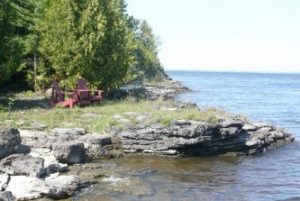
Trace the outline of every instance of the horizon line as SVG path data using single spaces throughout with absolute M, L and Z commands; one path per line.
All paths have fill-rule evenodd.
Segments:
M 171 69 L 165 68 L 163 69 L 167 72 L 169 71 L 186 72 L 197 72 L 220 73 L 247 73 L 264 74 L 300 74 L 300 71 L 251 71 L 245 70 L 247 71 L 239 70 L 213 70 L 193 69 Z

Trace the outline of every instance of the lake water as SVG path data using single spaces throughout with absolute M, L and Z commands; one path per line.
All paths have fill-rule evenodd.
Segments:
M 178 99 L 197 103 L 201 108 L 214 107 L 234 113 L 244 115 L 255 121 L 265 121 L 286 128 L 295 134 L 296 142 L 278 149 L 270 151 L 262 155 L 251 157 L 204 157 L 175 159 L 169 158 L 149 158 L 137 157 L 105 162 L 101 162 L 104 166 L 111 167 L 112 171 L 110 178 L 102 179 L 99 184 L 76 196 L 74 200 L 149 200 L 153 201 L 168 200 L 172 201 L 181 200 L 220 200 L 243 201 L 300 200 L 300 145 L 298 140 L 300 133 L 300 75 L 284 74 L 227 73 L 203 72 L 168 72 L 171 77 L 181 82 L 193 91 L 180 95 Z

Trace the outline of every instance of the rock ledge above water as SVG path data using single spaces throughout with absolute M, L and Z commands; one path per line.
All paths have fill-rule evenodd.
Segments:
M 121 139 L 123 147 L 125 153 L 153 154 L 158 155 L 184 155 L 193 156 L 216 155 L 229 153 L 237 155 L 252 155 L 264 152 L 269 149 L 275 148 L 294 141 L 294 137 L 288 132 L 282 129 L 273 126 L 262 124 L 253 124 L 249 122 L 237 119 L 225 119 L 213 124 L 204 122 L 182 120 L 174 121 L 168 126 L 156 125 L 139 128 L 131 128 L 118 134 Z

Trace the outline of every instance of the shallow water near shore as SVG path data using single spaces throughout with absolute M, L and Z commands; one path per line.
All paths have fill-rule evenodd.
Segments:
M 295 135 L 296 139 L 294 143 L 258 156 L 250 157 L 210 157 L 182 158 L 132 157 L 109 161 L 103 161 L 96 163 L 102 167 L 94 170 L 100 174 L 105 171 L 110 173 L 98 179 L 98 183 L 74 196 L 73 200 L 194 200 L 259 200 L 263 201 L 274 200 L 300 200 L 300 144 L 298 140 L 300 133 L 300 75 L 278 74 L 227 73 L 191 72 L 168 72 L 171 77 L 181 82 L 193 91 L 180 95 L 178 99 L 197 103 L 201 107 L 215 107 L 230 112 L 247 116 L 251 120 L 268 122 L 288 129 Z

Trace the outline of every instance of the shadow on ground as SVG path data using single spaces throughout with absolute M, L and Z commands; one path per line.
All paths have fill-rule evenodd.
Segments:
M 17 98 L 12 95 L 6 95 L 0 94 L 0 110 L 9 110 L 13 111 L 30 109 L 37 108 L 42 108 L 46 109 L 50 107 L 49 103 L 49 99 L 41 97 L 25 97 Z

